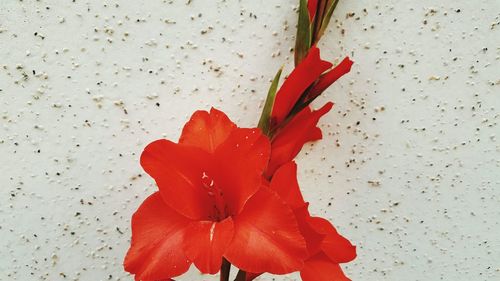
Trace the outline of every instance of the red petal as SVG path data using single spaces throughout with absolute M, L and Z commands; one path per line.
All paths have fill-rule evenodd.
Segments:
M 351 261 L 356 258 L 356 246 L 352 245 L 350 241 L 344 237 L 337 233 L 335 234 L 330 234 L 326 236 L 322 243 L 321 248 L 326 255 L 333 261 L 339 263 L 346 263 Z
M 325 90 L 332 84 L 341 77 L 349 72 L 353 63 L 348 57 L 345 57 L 339 65 L 327 72 L 326 74 L 322 75 L 318 82 L 310 89 L 308 94 L 308 98 L 314 98 L 321 94 Z
M 209 114 L 207 111 L 196 111 L 185 125 L 178 143 L 187 144 L 201 148 L 208 152 L 214 152 L 218 145 L 224 142 L 236 126 L 233 122 L 230 121 L 226 114 L 212 107 Z
M 204 221 L 194 222 L 187 228 L 186 232 L 187 234 L 184 241 L 184 249 L 187 256 L 203 274 L 216 274 L 220 269 L 222 262 L 222 256 L 233 236 L 234 230 L 232 218 L 228 218 L 220 222 Z
M 261 188 L 253 197 L 249 199 L 242 212 L 234 218 L 235 228 L 235 232 L 234 237 L 225 255 L 228 260 L 237 267 L 249 272 L 267 272 L 275 274 L 284 274 L 299 270 L 303 264 L 303 260 L 307 254 L 305 242 L 300 232 L 294 215 L 290 208 L 283 202 L 279 198 L 276 194 L 266 188 Z
M 318 79 L 321 74 L 332 66 L 332 64 L 326 61 L 320 60 L 320 51 L 316 46 L 312 46 L 308 54 L 298 66 L 294 69 L 277 93 L 273 107 L 271 122 L 275 124 L 281 123 L 287 116 L 304 91 L 315 81 Z
M 317 231 L 322 234 L 326 235 L 321 244 L 321 248 L 326 255 L 335 263 L 345 263 L 353 260 L 356 256 L 356 247 L 351 244 L 351 242 L 344 237 L 339 234 L 334 227 L 328 220 L 318 217 L 313 217 L 310 221 L 310 225 Z
M 180 275 L 188 270 L 190 263 L 182 251 L 182 242 L 185 229 L 189 222 L 189 220 L 175 212 L 164 203 L 159 193 L 160 192 L 156 192 L 145 200 L 132 217 L 132 242 L 124 261 L 125 270 L 136 275 L 136 280 L 157 280 L 166 279 Z
M 270 188 L 274 190 L 281 198 L 283 200 L 293 209 L 302 207 L 305 203 L 300 190 L 297 180 L 297 165 L 293 162 L 288 162 L 279 168 L 274 175 L 272 179 L 270 184 Z
M 269 159 L 270 149 L 270 144 L 268 138 L 262 134 L 259 129 L 236 128 L 231 134 L 226 141 L 217 148 L 214 157 L 214 161 L 211 166 L 210 175 L 212 175 L 218 187 L 222 190 L 225 203 L 227 204 L 229 214 L 234 215 L 240 212 L 248 199 L 257 192 L 260 186 L 263 172 L 267 165 Z
M 310 215 L 307 209 L 308 207 L 308 203 L 304 203 L 303 205 L 295 209 L 294 212 L 298 225 L 300 231 L 306 242 L 309 257 L 315 255 L 321 251 L 320 247 L 321 243 L 325 236 L 320 234 L 313 229 L 309 224 Z M 255 273 L 247 272 L 246 281 L 251 281 L 263 273 Z M 278 171 L 273 179 L 273 182 L 278 176 Z
M 321 251 L 321 244 L 326 235 L 319 233 L 310 225 L 311 217 L 308 211 L 308 204 L 306 204 L 301 207 L 294 210 L 295 215 L 301 232 L 306 242 L 308 252 L 308 256 L 310 257 L 315 255 Z
M 141 156 L 141 164 L 145 171 L 154 178 L 159 188 L 164 201 L 177 212 L 190 218 L 200 220 L 207 219 L 213 208 L 212 200 L 204 188 L 203 189 L 202 178 L 203 173 L 209 165 L 209 155 L 204 151 L 197 148 L 179 144 L 166 140 L 157 140 L 147 146 Z
M 302 281 L 350 281 L 350 279 L 345 276 L 341 268 L 338 264 L 332 262 L 323 254 L 318 254 L 306 261 L 300 273 Z
M 308 3 L 308 8 L 310 20 L 311 22 L 314 17 L 316 13 L 317 8 L 317 4 L 318 0 L 309 0 Z
M 278 168 L 285 163 L 291 161 L 300 151 L 306 142 L 317 140 L 322 138 L 321 130 L 316 126 L 320 118 L 332 109 L 333 103 L 329 102 L 318 110 L 313 111 L 308 107 L 304 109 L 291 120 L 283 129 L 278 132 L 272 142 L 271 159 L 266 174 L 268 178 L 272 176 L 276 170 Z

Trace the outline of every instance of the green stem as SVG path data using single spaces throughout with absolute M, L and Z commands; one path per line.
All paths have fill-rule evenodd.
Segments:
M 246 279 L 246 272 L 240 269 L 234 281 L 245 281 Z
M 229 280 L 231 265 L 224 257 L 222 263 L 221 267 L 220 280 L 221 281 L 229 281 Z

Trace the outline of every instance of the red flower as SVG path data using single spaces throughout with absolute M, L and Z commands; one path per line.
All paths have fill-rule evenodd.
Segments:
M 349 58 L 345 58 L 339 65 L 330 70 L 325 73 L 332 65 L 331 63 L 321 60 L 319 48 L 313 46 L 305 58 L 292 72 L 276 94 L 271 114 L 270 123 L 271 129 L 276 131 L 272 137 L 272 150 L 271 159 L 268 170 L 266 171 L 266 175 L 269 179 L 276 169 L 282 164 L 292 160 L 298 153 L 306 142 L 321 139 L 321 130 L 316 126 L 320 118 L 332 108 L 333 103 L 328 103 L 320 109 L 316 111 L 312 111 L 308 105 L 312 101 L 317 97 L 333 83 L 345 74 L 349 72 L 353 63 Z M 304 108 L 298 112 L 291 112 L 298 108 Z
M 332 84 L 345 74 L 349 72 L 354 62 L 347 57 L 342 60 L 340 64 L 321 76 L 317 82 L 308 90 L 308 95 L 305 101 L 316 98 L 318 96 Z
M 322 138 L 321 130 L 316 126 L 320 118 L 332 109 L 333 103 L 328 103 L 318 110 L 312 111 L 309 104 L 333 83 L 345 74 L 349 72 L 353 63 L 349 58 L 346 58 L 337 66 L 323 74 L 321 74 L 333 65 L 320 59 L 319 49 L 313 45 L 306 57 L 293 71 L 277 93 L 274 102 L 271 113 L 270 124 L 272 135 L 272 147 L 271 158 L 269 166 L 265 173 L 267 178 L 271 178 L 275 170 L 285 163 L 292 160 L 300 151 L 303 146 L 306 142 L 318 140 Z
M 307 104 L 318 96 L 332 84 L 341 77 L 350 71 L 353 62 L 347 57 L 337 66 L 325 73 L 333 65 L 329 62 L 320 59 L 320 50 L 316 46 L 312 46 L 307 55 L 295 69 L 291 73 L 277 92 L 271 113 L 271 128 L 275 127 L 283 122 L 289 115 L 294 107 L 301 104 L 299 103 Z
M 300 270 L 300 275 L 303 281 L 349 281 L 350 279 L 345 276 L 339 263 L 345 263 L 353 260 L 356 256 L 356 247 L 352 245 L 349 241 L 338 233 L 330 222 L 320 217 L 312 217 L 307 209 L 309 204 L 304 201 L 297 180 L 297 165 L 293 162 L 288 162 L 280 167 L 274 175 L 269 186 L 274 191 L 292 208 L 298 223 L 300 231 L 306 240 L 307 252 L 304 261 L 304 266 Z M 245 281 L 251 281 L 263 273 L 248 273 Z
M 311 84 L 319 78 L 321 74 L 330 68 L 332 64 L 326 61 L 321 60 L 320 56 L 320 52 L 317 47 L 313 46 L 310 50 L 308 54 L 304 59 L 292 72 L 276 94 L 276 95 L 271 116 L 271 126 L 283 122 L 301 96 Z
M 297 165 L 293 162 L 288 162 L 280 167 L 276 172 L 269 185 L 271 189 L 277 193 L 293 210 L 301 233 L 304 237 L 306 241 L 307 253 L 305 257 L 304 266 L 299 270 L 303 281 L 350 281 L 344 274 L 339 264 L 348 262 L 352 260 L 356 257 L 356 247 L 352 245 L 349 241 L 338 233 L 330 222 L 320 217 L 313 217 L 309 214 L 308 205 L 303 198 L 297 180 Z M 246 277 L 246 281 L 251 281 L 263 273 L 259 272 L 257 273 L 248 273 Z
M 319 109 L 312 111 L 308 106 L 299 113 L 288 123 L 280 130 L 277 132 L 272 141 L 271 157 L 268 168 L 265 173 L 267 178 L 271 178 L 275 171 L 282 165 L 294 159 L 295 157 L 300 151 L 306 142 L 318 140 L 322 138 L 322 131 L 316 126 L 320 118 L 331 110 L 333 103 L 329 102 Z
M 299 270 L 303 265 L 303 258 L 306 254 L 306 246 L 293 212 L 276 193 L 263 184 L 262 174 L 268 163 L 270 151 L 269 140 L 257 129 L 238 128 L 220 111 L 213 109 L 209 112 L 196 111 L 184 128 L 178 144 L 167 140 L 158 140 L 148 145 L 141 156 L 141 164 L 146 172 L 156 180 L 159 190 L 144 201 L 132 218 L 132 242 L 124 262 L 125 269 L 135 275 L 137 280 L 149 281 L 174 277 L 186 272 L 192 262 L 203 273 L 216 274 L 219 270 L 223 257 L 240 269 L 251 272 L 268 272 L 276 274 L 283 274 Z
M 302 234 L 306 240 L 308 253 L 308 257 L 305 261 L 304 267 L 300 271 L 301 276 L 303 281 L 344 281 L 349 280 L 343 273 L 338 263 L 345 263 L 353 260 L 356 256 L 356 247 L 352 245 L 349 241 L 338 233 L 330 222 L 320 217 L 311 217 L 307 209 L 308 205 L 302 198 L 297 180 L 297 165 L 293 162 L 289 162 L 277 170 L 270 184 L 270 188 L 277 192 L 280 196 L 293 209 Z

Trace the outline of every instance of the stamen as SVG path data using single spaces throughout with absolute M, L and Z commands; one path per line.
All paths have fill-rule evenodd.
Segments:
M 224 201 L 222 190 L 220 190 L 213 179 L 204 171 L 202 174 L 202 181 L 203 185 L 206 190 L 208 195 L 212 197 L 214 201 L 214 214 L 210 218 L 214 217 L 214 221 L 220 221 L 227 217 L 227 207 Z

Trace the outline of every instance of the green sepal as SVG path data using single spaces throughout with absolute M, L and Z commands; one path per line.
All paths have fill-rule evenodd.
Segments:
M 279 81 L 283 68 L 284 67 L 281 67 L 276 74 L 273 80 L 269 89 L 268 93 L 262 113 L 259 121 L 258 126 L 262 131 L 265 135 L 268 135 L 270 131 L 270 120 L 273 107 L 275 99 Z
M 316 42 L 319 41 L 319 40 L 324 33 L 326 29 L 327 28 L 333 13 L 339 1 L 340 0 L 329 0 L 327 5 L 328 5 L 326 14 L 324 15 L 322 19 L 320 28 L 319 29 L 315 35 L 315 38 Z
M 308 8 L 307 4 L 307 0 L 300 0 L 299 11 L 299 15 L 297 31 L 295 48 L 294 57 L 295 65 L 297 65 L 301 62 L 303 58 L 305 58 L 311 46 L 312 34 Z

